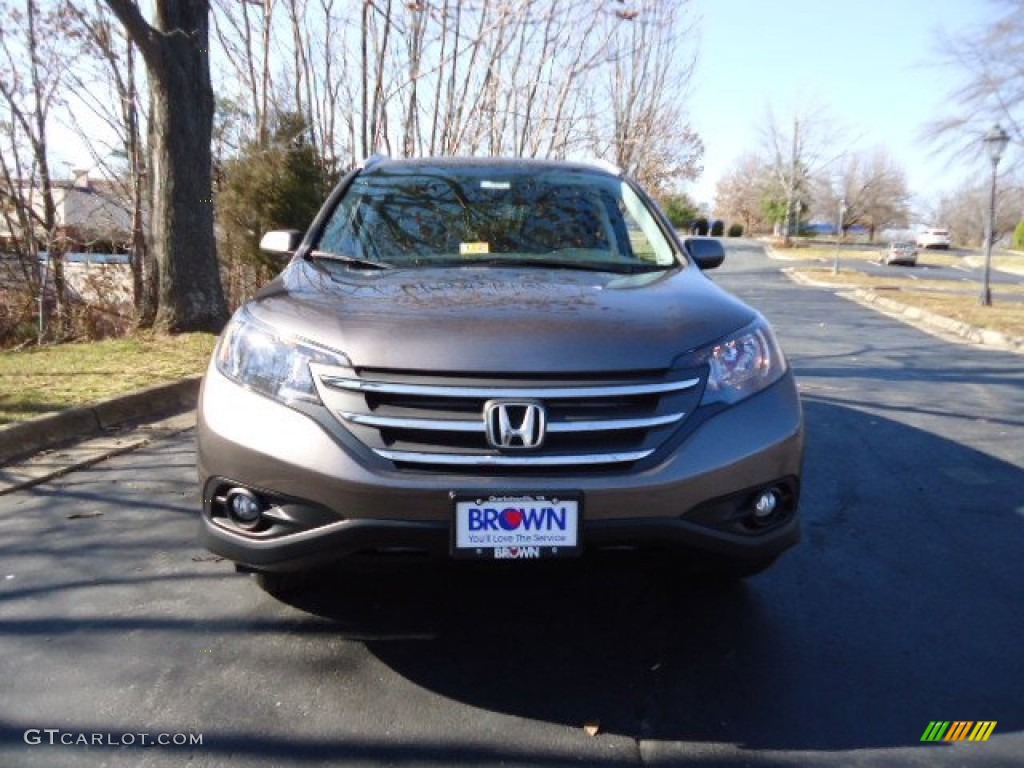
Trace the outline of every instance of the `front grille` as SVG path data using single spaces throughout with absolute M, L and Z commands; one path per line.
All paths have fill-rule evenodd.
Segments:
M 340 423 L 373 452 L 401 469 L 476 472 L 496 471 L 522 473 L 571 467 L 595 470 L 619 469 L 651 457 L 696 407 L 701 388 L 701 371 L 651 371 L 613 376 L 573 375 L 535 377 L 484 376 L 472 378 L 457 376 L 419 376 L 389 371 L 359 370 L 312 364 L 311 368 L 321 400 Z M 540 447 L 511 446 L 497 449 L 489 442 L 485 411 L 488 403 L 507 402 L 539 404 L 547 417 Z

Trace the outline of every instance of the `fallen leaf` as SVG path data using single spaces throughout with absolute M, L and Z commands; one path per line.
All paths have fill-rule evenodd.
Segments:
M 584 730 L 589 736 L 594 737 L 599 734 L 600 728 L 600 721 L 595 721 L 584 724 Z
M 199 556 L 194 556 L 190 559 L 194 562 L 222 562 L 225 558 L 220 556 L 214 555 L 201 555 Z

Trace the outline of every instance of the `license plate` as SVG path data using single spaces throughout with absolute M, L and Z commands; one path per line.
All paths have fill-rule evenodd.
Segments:
M 452 556 L 460 558 L 507 559 L 533 559 L 576 556 L 580 554 L 579 527 L 581 508 L 581 494 L 549 494 L 483 494 L 479 495 L 461 494 L 454 496 L 454 518 L 452 544 Z

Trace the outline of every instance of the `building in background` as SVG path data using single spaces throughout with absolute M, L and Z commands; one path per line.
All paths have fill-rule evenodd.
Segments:
M 54 181 L 52 185 L 55 209 L 56 237 L 54 244 L 65 253 L 91 253 L 124 254 L 131 243 L 132 208 L 122 185 L 115 181 L 91 179 L 87 170 L 74 170 L 72 179 Z M 17 230 L 18 217 L 13 215 L 0 216 L 0 251 L 19 251 L 15 244 L 23 233 Z M 43 198 L 28 180 L 20 183 L 20 200 L 30 205 L 40 220 L 43 214 Z M 43 233 L 39 230 L 39 242 L 46 242 Z

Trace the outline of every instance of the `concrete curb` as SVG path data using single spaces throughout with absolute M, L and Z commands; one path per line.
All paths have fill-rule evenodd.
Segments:
M 103 400 L 89 406 L 77 407 L 0 427 L 0 466 L 45 450 L 56 448 L 78 440 L 100 436 L 115 428 L 177 413 L 194 408 L 197 402 L 201 376 L 196 375 L 172 382 L 161 384 Z

